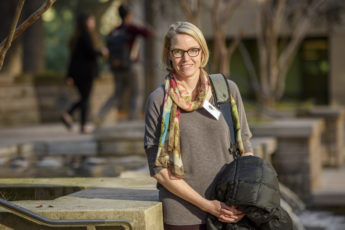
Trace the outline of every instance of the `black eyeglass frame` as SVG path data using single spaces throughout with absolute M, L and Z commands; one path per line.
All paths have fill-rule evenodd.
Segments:
M 194 47 L 192 48 L 191 48 L 187 50 L 178 49 L 174 49 L 170 50 L 171 53 L 173 57 L 178 58 L 179 58 L 183 57 L 186 52 L 189 56 L 190 57 L 196 57 L 200 54 L 201 48 L 198 48 Z M 192 55 L 189 53 L 193 50 L 197 49 L 195 50 L 197 50 L 197 54 L 196 55 Z M 182 51 L 182 55 L 181 56 L 177 55 L 179 56 L 176 56 L 176 53 L 173 52 L 176 51 Z

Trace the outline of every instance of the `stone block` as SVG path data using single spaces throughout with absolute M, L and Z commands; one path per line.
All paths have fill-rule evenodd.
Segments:
M 322 157 L 322 162 L 324 166 L 340 167 L 344 165 L 344 131 L 345 109 L 341 107 L 322 106 L 318 106 L 311 109 L 304 110 L 299 112 L 299 117 L 306 117 L 319 118 L 324 120 L 325 124 L 325 128 L 322 134 L 322 143 L 324 147 L 324 154 Z
M 312 136 L 314 132 L 318 132 L 324 128 L 324 124 L 316 125 L 315 124 L 319 123 L 321 119 L 283 119 L 279 120 L 276 120 L 272 122 L 264 123 L 255 125 L 251 125 L 250 129 L 255 136 L 264 136 L 285 137 L 307 137 Z
M 35 156 L 34 149 L 34 144 L 32 143 L 22 143 L 17 145 L 18 149 L 18 154 L 23 157 L 26 158 L 31 158 Z
M 251 142 L 254 150 L 254 154 L 266 160 L 271 161 L 271 155 L 276 151 L 277 147 L 277 140 L 273 137 L 255 137 L 251 139 Z
M 289 137 L 291 138 L 285 137 L 277 137 L 277 142 L 278 140 L 279 144 L 277 147 L 277 151 L 282 154 L 284 153 L 289 154 L 297 153 L 300 157 L 301 155 L 302 154 L 308 154 L 309 152 L 309 147 L 310 147 L 308 138 L 302 137 L 303 138 L 299 138 Z
M 309 203 L 312 191 L 320 186 L 320 176 L 322 168 L 321 159 L 322 153 L 321 140 L 321 136 L 324 129 L 324 122 L 320 119 L 289 119 L 287 120 L 277 120 L 271 123 L 255 125 L 251 127 L 254 137 L 271 136 L 275 137 L 277 141 L 277 149 L 275 153 L 272 157 L 272 163 L 276 170 L 282 182 L 298 194 L 305 202 Z
M 77 141 L 61 141 L 47 142 L 46 144 L 46 148 L 47 150 L 46 154 L 51 155 L 97 155 L 97 144 L 96 142 L 92 140 L 87 140 L 79 141 L 75 140 Z
M 25 185 L 33 187 L 38 184 L 44 184 L 47 186 L 62 186 L 77 185 L 87 189 L 63 196 L 54 200 L 16 201 L 15 203 L 20 206 L 35 212 L 48 218 L 64 220 L 65 219 L 126 219 L 131 221 L 134 230 L 163 230 L 163 219 L 162 206 L 158 199 L 158 190 L 155 189 L 155 182 L 152 178 L 144 177 L 139 178 L 59 178 L 47 180 L 48 179 L 23 179 L 10 181 L 6 179 L 1 179 L 0 184 L 4 184 L 9 183 L 13 186 Z M 19 218 L 11 214 L 2 208 L 0 208 L 0 230 L 17 229 L 35 230 L 38 229 L 38 225 Z M 39 229 L 47 230 L 51 228 L 39 226 Z M 111 229 L 122 229 L 117 227 L 112 227 Z M 96 229 L 110 229 L 99 227 Z
M 115 156 L 128 155 L 144 155 L 145 151 L 143 145 L 143 141 L 132 141 L 124 140 L 122 141 L 119 140 L 115 141 L 104 141 L 98 142 L 99 148 L 99 154 L 102 156 L 111 155 Z
M 18 149 L 16 145 L 13 145 L 9 146 L 0 146 L 0 157 L 3 158 L 12 158 L 18 156 Z

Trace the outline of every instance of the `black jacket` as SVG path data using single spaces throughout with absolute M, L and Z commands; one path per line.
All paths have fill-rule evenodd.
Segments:
M 100 51 L 97 50 L 94 45 L 91 36 L 85 32 L 80 35 L 76 41 L 75 47 L 71 52 L 71 59 L 69 64 L 68 69 L 67 77 L 71 77 L 75 82 L 77 84 L 82 84 L 86 81 L 92 81 L 98 74 L 98 68 L 97 57 L 101 55 Z
M 247 156 L 238 158 L 226 166 L 217 177 L 214 194 L 214 199 L 221 201 L 230 206 L 234 205 L 247 215 L 242 220 L 235 224 L 219 222 L 216 217 L 210 215 L 207 219 L 207 230 L 218 230 L 222 229 L 231 230 L 292 230 L 292 222 L 287 212 L 280 207 L 280 198 L 279 185 L 276 172 L 270 164 L 264 160 L 254 156 Z

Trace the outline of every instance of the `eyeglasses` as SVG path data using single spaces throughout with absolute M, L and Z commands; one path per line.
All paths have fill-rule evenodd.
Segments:
M 187 53 L 190 57 L 194 57 L 198 56 L 201 49 L 199 48 L 191 48 L 187 50 L 177 49 L 175 49 L 171 50 L 171 52 L 173 56 L 173 57 L 178 58 L 179 58 L 183 57 L 185 52 L 187 52 Z

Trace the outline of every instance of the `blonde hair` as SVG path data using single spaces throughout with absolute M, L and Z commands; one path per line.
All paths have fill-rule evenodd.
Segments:
M 205 67 L 207 65 L 209 57 L 209 52 L 207 44 L 203 34 L 199 28 L 193 24 L 188 22 L 183 21 L 179 21 L 171 25 L 170 26 L 168 31 L 165 36 L 164 41 L 161 58 L 164 66 L 169 72 L 173 72 L 173 67 L 171 62 L 169 58 L 169 54 L 171 42 L 171 39 L 177 34 L 185 34 L 190 36 L 194 38 L 199 44 L 202 51 L 201 63 L 201 67 Z

